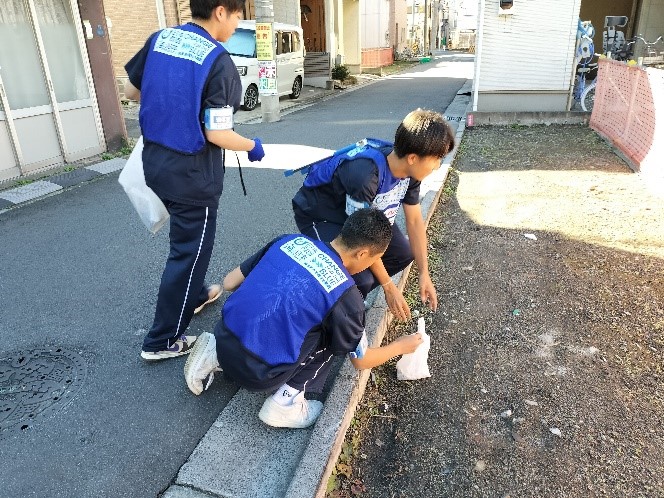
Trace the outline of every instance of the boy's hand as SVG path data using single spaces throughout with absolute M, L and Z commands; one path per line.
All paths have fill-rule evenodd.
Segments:
M 383 286 L 386 302 L 390 311 L 398 320 L 405 321 L 411 318 L 411 313 L 408 305 L 402 294 L 393 282 L 390 281 Z
M 263 149 L 261 140 L 257 138 L 253 138 L 255 146 L 248 152 L 248 158 L 250 162 L 260 161 L 264 158 L 265 154 Z
M 421 274 L 419 279 L 420 295 L 423 304 L 426 304 L 432 311 L 436 311 L 437 307 L 437 297 L 436 290 L 430 277 L 427 272 L 426 274 Z
M 412 334 L 400 337 L 393 342 L 398 343 L 402 351 L 400 354 L 406 354 L 413 353 L 417 348 L 423 341 L 422 334 L 418 333 Z

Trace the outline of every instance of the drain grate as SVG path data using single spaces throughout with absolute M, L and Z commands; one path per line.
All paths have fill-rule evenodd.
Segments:
M 86 375 L 86 364 L 79 354 L 60 348 L 38 349 L 26 352 L 2 353 L 0 357 L 0 439 L 15 433 L 25 431 L 39 419 L 64 407 L 75 395 L 79 390 Z

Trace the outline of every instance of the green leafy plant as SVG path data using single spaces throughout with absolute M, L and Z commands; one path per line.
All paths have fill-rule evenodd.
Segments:
M 343 81 L 349 77 L 350 76 L 350 72 L 346 65 L 335 65 L 332 70 L 332 78 L 338 80 Z

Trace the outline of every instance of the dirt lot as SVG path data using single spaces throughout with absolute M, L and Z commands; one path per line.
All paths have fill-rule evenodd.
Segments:
M 470 128 L 466 133 L 444 194 L 429 227 L 431 262 L 440 302 L 437 314 L 424 313 L 432 340 L 429 361 L 432 378 L 413 382 L 396 381 L 395 360 L 375 370 L 328 488 L 330 497 L 584 497 L 589 496 L 664 497 L 664 195 L 653 190 L 655 183 L 631 172 L 603 141 L 584 126 Z M 412 324 L 393 326 L 386 339 L 415 328 Z M 410 300 L 415 304 L 416 273 L 411 271 Z

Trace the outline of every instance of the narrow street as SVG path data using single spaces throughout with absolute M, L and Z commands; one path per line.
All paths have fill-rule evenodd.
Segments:
M 216 381 L 205 396 L 196 399 L 187 389 L 182 374 L 183 358 L 148 364 L 139 358 L 142 339 L 152 322 L 157 288 L 168 249 L 167 229 L 152 237 L 145 231 L 117 182 L 117 173 L 99 179 L 0 214 L 3 257 L 0 261 L 1 336 L 5 352 L 46 369 L 43 381 L 15 398 L 16 410 L 34 410 L 34 424 L 1 431 L 0 446 L 3 464 L 0 473 L 4 496 L 123 497 L 151 497 L 166 489 L 198 443 L 238 389 L 232 383 Z M 292 143 L 334 149 L 368 136 L 392 140 L 398 123 L 410 110 L 421 107 L 443 112 L 472 72 L 472 58 L 461 56 L 436 61 L 283 116 L 279 123 L 238 125 L 240 134 L 260 137 L 264 143 Z M 243 196 L 238 174 L 230 158 L 218 221 L 216 246 L 208 273 L 209 281 L 217 280 L 272 237 L 295 229 L 289 203 L 302 177 L 285 178 L 282 171 L 256 167 L 243 171 L 248 196 Z M 61 371 L 68 372 L 73 387 L 63 399 L 48 398 L 48 382 Z M 196 334 L 212 330 L 218 316 L 218 303 L 193 320 L 189 333 Z M 58 356 L 44 353 L 59 349 Z

